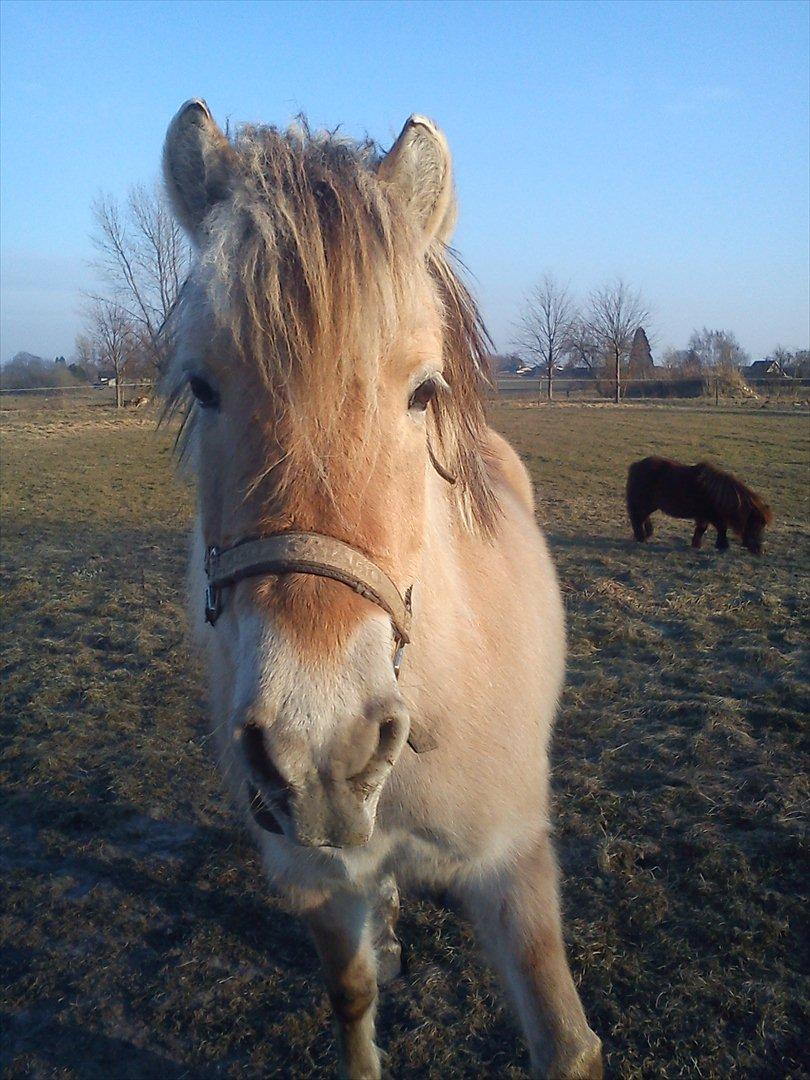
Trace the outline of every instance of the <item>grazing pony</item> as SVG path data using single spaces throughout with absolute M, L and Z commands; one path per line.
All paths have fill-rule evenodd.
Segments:
M 166 375 L 168 402 L 184 411 L 183 449 L 197 482 L 197 515 L 190 561 L 190 618 L 209 676 L 211 717 L 224 772 L 259 847 L 270 883 L 309 924 L 336 1019 L 341 1069 L 352 1080 L 381 1076 L 374 1026 L 378 982 L 400 969 L 395 927 L 399 883 L 415 882 L 451 892 L 465 906 L 515 1002 L 536 1074 L 564 1078 L 601 1076 L 601 1042 L 589 1028 L 565 956 L 558 895 L 558 871 L 550 837 L 548 743 L 564 675 L 564 616 L 554 567 L 534 517 L 531 482 L 514 451 L 486 425 L 482 405 L 487 337 L 473 302 L 454 269 L 446 247 L 456 215 L 446 139 L 430 120 L 412 116 L 388 154 L 333 134 L 247 125 L 229 140 L 199 100 L 183 105 L 168 130 L 163 167 L 174 209 L 197 251 L 169 328 L 173 355 Z
M 753 553 L 761 554 L 764 527 L 772 522 L 772 510 L 760 497 L 734 476 L 705 462 L 690 466 L 659 457 L 647 457 L 629 466 L 626 491 L 627 507 L 636 541 L 643 542 L 652 535 L 651 513 L 660 510 L 672 517 L 695 519 L 692 547 L 699 548 L 710 523 L 717 531 L 716 549 L 728 549 L 727 529 L 740 536 L 744 546 Z

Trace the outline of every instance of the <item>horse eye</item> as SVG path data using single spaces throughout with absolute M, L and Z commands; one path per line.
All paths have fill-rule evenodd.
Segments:
M 219 396 L 215 390 L 203 379 L 197 376 L 189 376 L 189 386 L 195 398 L 202 408 L 211 409 L 217 408 L 219 404 Z
M 432 378 L 428 378 L 414 390 L 409 400 L 409 409 L 421 412 L 425 411 L 428 405 L 437 393 L 438 387 L 436 380 Z

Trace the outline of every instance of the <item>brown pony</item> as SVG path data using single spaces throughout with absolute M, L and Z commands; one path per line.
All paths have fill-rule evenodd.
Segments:
M 632 464 L 629 469 L 626 492 L 628 510 L 636 541 L 643 542 L 652 535 L 651 513 L 660 510 L 672 517 L 695 519 L 692 547 L 699 548 L 704 534 L 710 523 L 717 531 L 716 549 L 723 550 L 728 548 L 727 532 L 729 528 L 741 537 L 743 545 L 753 553 L 761 554 L 763 529 L 772 522 L 772 511 L 765 501 L 734 476 L 704 461 L 692 466 L 659 457 L 647 457 Z

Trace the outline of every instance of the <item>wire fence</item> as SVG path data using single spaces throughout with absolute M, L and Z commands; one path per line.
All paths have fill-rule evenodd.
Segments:
M 620 385 L 620 400 L 627 402 L 640 401 L 698 402 L 720 404 L 761 401 L 789 403 L 810 401 L 810 378 L 746 378 L 741 375 L 713 375 L 679 378 L 622 379 Z M 552 381 L 550 391 L 546 377 L 501 375 L 495 380 L 498 396 L 509 398 L 593 402 L 615 401 L 616 381 L 608 376 L 574 377 L 556 376 Z
M 114 394 L 116 385 L 114 381 L 96 384 L 78 384 L 26 387 L 0 387 L 0 394 L 15 395 L 38 394 L 87 394 L 108 391 Z M 143 390 L 152 390 L 154 382 L 146 382 L 123 382 L 119 384 L 122 389 L 136 388 Z
M 770 378 L 746 379 L 742 377 L 710 376 L 664 379 L 623 379 L 620 388 L 621 399 L 626 402 L 661 401 L 723 404 L 765 400 L 785 404 L 810 402 L 810 378 Z M 101 384 L 63 385 L 28 387 L 0 387 L 0 396 L 7 407 L 26 400 L 44 400 L 50 403 L 76 401 L 107 405 L 116 403 L 116 386 L 114 381 Z M 551 400 L 589 403 L 614 401 L 615 396 L 615 381 L 609 377 L 569 378 L 559 375 L 552 380 Z M 495 390 L 499 397 L 549 401 L 547 380 L 536 376 L 502 375 L 495 380 Z M 122 401 L 125 406 L 142 403 L 155 395 L 155 383 L 150 381 L 121 382 Z
M 77 405 L 116 407 L 119 400 L 123 408 L 148 404 L 155 394 L 155 385 L 152 381 L 123 382 L 119 384 L 118 392 L 114 381 L 97 384 L 80 384 L 27 387 L 0 387 L 0 401 L 4 410 L 39 406 L 49 408 L 65 408 Z

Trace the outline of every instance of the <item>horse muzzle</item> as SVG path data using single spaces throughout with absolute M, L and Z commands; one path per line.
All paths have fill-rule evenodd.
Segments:
M 346 848 L 368 844 L 374 830 L 377 806 L 382 789 L 408 739 L 410 724 L 408 711 L 398 694 L 386 700 L 373 704 L 348 738 L 335 738 L 328 760 L 301 770 L 299 753 L 286 761 L 282 743 L 254 721 L 249 721 L 242 727 L 241 740 L 248 772 L 247 794 L 250 812 L 256 824 L 266 832 L 278 834 L 305 848 Z
M 306 848 L 346 848 L 364 846 L 370 839 L 375 825 L 376 805 L 382 783 L 377 792 L 363 798 L 351 789 L 339 784 L 330 789 L 322 787 L 307 791 L 292 801 L 290 814 L 280 811 L 275 800 L 265 798 L 253 784 L 248 781 L 247 788 L 249 808 L 253 820 L 263 831 L 284 837 L 291 842 Z

